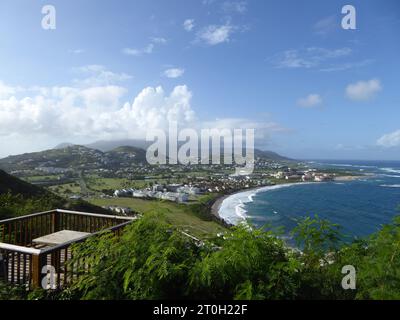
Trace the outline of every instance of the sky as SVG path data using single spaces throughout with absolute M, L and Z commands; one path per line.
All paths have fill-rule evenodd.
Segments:
M 353 159 L 400 160 L 400 2 L 396 0 L 332 1 L 306 0 L 297 1 L 231 0 L 194 0 L 76 1 L 0 0 L 0 157 L 47 149 L 64 142 L 83 144 L 98 140 L 143 139 L 148 128 L 166 128 L 169 120 L 177 120 L 181 128 L 255 128 L 257 147 L 278 152 L 289 157 L 307 159 Z M 346 30 L 342 28 L 342 7 L 349 4 L 356 9 L 356 29 Z M 55 29 L 43 29 L 42 20 L 48 12 L 41 13 L 45 4 L 55 7 Z

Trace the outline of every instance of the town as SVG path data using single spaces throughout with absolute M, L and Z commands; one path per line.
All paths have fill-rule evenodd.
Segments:
M 236 174 L 235 163 L 229 164 L 163 164 L 149 165 L 146 160 L 146 151 L 142 148 L 130 146 L 116 146 L 107 151 L 83 146 L 69 145 L 41 152 L 8 157 L 0 160 L 0 166 L 28 182 L 45 187 L 58 195 L 74 200 L 83 199 L 119 214 L 126 215 L 135 213 L 138 201 L 165 201 L 180 204 L 193 204 L 210 195 L 214 198 L 241 190 L 284 183 L 309 182 L 327 182 L 335 179 L 341 175 L 351 175 L 351 172 L 332 172 L 322 171 L 311 167 L 308 163 L 285 158 L 275 153 L 255 150 L 254 169 L 252 173 L 247 175 Z

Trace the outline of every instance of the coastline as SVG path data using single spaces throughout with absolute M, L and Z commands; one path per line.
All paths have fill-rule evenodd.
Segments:
M 292 182 L 276 184 L 274 185 L 260 186 L 252 188 L 242 189 L 226 194 L 219 196 L 221 197 L 216 198 L 210 209 L 211 215 L 215 217 L 219 220 L 223 221 L 229 225 L 236 225 L 232 220 L 233 215 L 228 217 L 220 214 L 221 208 L 226 200 L 235 196 L 243 194 L 244 197 L 248 193 L 253 193 L 248 196 L 250 202 L 252 196 L 257 193 L 261 191 L 265 191 L 297 185 L 311 184 L 318 183 L 325 183 L 323 182 L 303 182 L 300 181 L 296 182 Z M 365 179 L 371 176 L 366 175 L 362 175 L 352 176 L 338 176 L 333 179 L 334 182 L 349 182 L 360 179 Z M 244 209 L 242 208 L 243 202 L 239 200 L 241 202 L 235 205 L 231 210 L 234 210 L 233 214 L 240 216 L 241 220 L 245 222 L 246 218 Z M 238 210 L 242 212 L 237 213 Z
M 255 187 L 253 188 L 241 189 L 228 194 L 223 195 L 217 198 L 211 207 L 211 214 L 220 220 L 221 220 L 230 225 L 234 225 L 237 223 L 232 222 L 232 219 L 229 219 L 230 217 L 220 215 L 221 208 L 224 203 L 228 198 L 232 198 L 236 195 L 244 195 L 251 194 L 246 197 L 251 201 L 251 197 L 255 194 L 261 191 L 264 191 L 288 187 L 296 185 L 302 185 L 307 184 L 318 183 L 320 182 L 289 182 L 287 183 L 283 183 L 272 185 L 267 185 Z M 238 216 L 240 215 L 242 220 L 244 221 L 246 220 L 246 216 L 244 212 L 238 214 L 238 208 L 240 211 L 243 202 L 239 200 L 241 202 L 235 205 L 234 214 Z
M 213 216 L 217 217 L 217 218 L 226 222 L 224 218 L 219 215 L 219 211 L 223 201 L 232 196 L 236 194 L 239 194 L 244 192 L 253 191 L 257 192 L 258 189 L 263 188 L 268 186 L 258 186 L 260 187 L 249 188 L 237 190 L 231 193 L 226 194 L 219 196 L 221 197 L 216 198 L 214 202 L 211 207 L 210 211 Z

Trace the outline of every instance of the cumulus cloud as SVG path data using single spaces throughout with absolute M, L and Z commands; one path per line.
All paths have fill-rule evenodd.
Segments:
M 0 99 L 6 98 L 12 95 L 15 95 L 18 90 L 19 92 L 20 88 L 9 86 L 4 83 L 1 80 L 0 82 Z
M 185 70 L 181 68 L 171 68 L 164 71 L 164 76 L 170 78 L 178 78 L 184 75 Z
M 393 147 L 400 146 L 400 129 L 396 131 L 391 133 L 389 133 L 384 135 L 377 140 L 377 145 L 384 147 Z
M 317 94 L 309 94 L 307 97 L 301 98 L 297 100 L 297 104 L 302 107 L 309 108 L 317 106 L 322 104 L 322 98 Z
M 167 93 L 162 87 L 147 87 L 140 91 L 132 101 L 127 103 L 128 90 L 124 87 L 111 83 L 107 85 L 83 86 L 75 84 L 74 86 L 44 86 L 16 87 L 0 82 L 0 155 L 4 156 L 13 153 L 26 152 L 51 147 L 57 143 L 68 141 L 76 143 L 86 143 L 101 139 L 113 140 L 122 139 L 145 139 L 148 129 L 162 129 L 167 131 L 171 121 L 176 121 L 180 128 L 191 128 L 198 130 L 203 128 L 244 129 L 255 129 L 257 139 L 267 138 L 271 133 L 285 131 L 282 127 L 271 121 L 264 121 L 241 118 L 220 119 L 209 121 L 198 119 L 192 105 L 192 93 L 186 85 L 177 86 Z M 105 68 L 95 65 L 79 68 L 79 72 L 102 72 Z
M 349 99 L 357 101 L 366 101 L 372 99 L 376 94 L 382 90 L 382 87 L 380 81 L 376 79 L 371 79 L 373 80 L 365 81 L 360 81 L 356 83 L 350 84 L 347 86 L 346 91 L 346 95 Z
M 186 19 L 183 24 L 183 27 L 186 31 L 191 32 L 194 28 L 195 27 L 194 23 L 194 19 Z
M 224 24 L 226 25 L 210 25 L 200 30 L 197 36 L 198 41 L 205 43 L 212 46 L 230 41 L 230 37 L 234 30 L 234 27 L 228 24 Z
M 54 87 L 48 88 L 44 95 L 39 94 L 34 97 L 23 97 L 19 99 L 14 96 L 0 100 L 0 135 L 5 136 L 13 134 L 44 134 L 64 137 L 83 136 L 97 139 L 102 138 L 144 138 L 146 130 L 150 128 L 165 128 L 168 122 L 173 120 L 183 124 L 193 122 L 195 114 L 190 105 L 191 93 L 186 86 L 176 86 L 168 96 L 161 87 L 150 87 L 143 89 L 131 103 L 126 103 L 121 106 L 120 99 L 127 89 L 115 86 L 106 86 L 104 87 L 79 88 L 67 87 Z

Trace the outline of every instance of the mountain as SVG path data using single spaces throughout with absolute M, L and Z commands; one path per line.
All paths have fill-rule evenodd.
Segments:
M 146 163 L 146 151 L 142 146 L 152 143 L 142 140 L 120 140 L 116 141 L 100 141 L 90 144 L 91 148 L 87 146 L 64 144 L 60 145 L 56 148 L 39 152 L 21 154 L 7 157 L 0 160 L 0 168 L 10 173 L 17 173 L 17 171 L 30 170 L 38 170 L 49 173 L 66 173 L 62 170 L 75 170 L 89 169 L 130 167 L 133 164 Z M 289 159 L 274 152 L 270 151 L 255 149 L 255 157 L 262 160 L 285 161 Z M 101 148 L 103 150 L 95 149 L 94 146 Z M 221 147 L 221 155 L 223 155 L 223 151 Z M 66 147 L 62 148 L 63 145 L 67 145 Z
M 39 152 L 29 153 L 7 157 L 0 160 L 0 168 L 8 172 L 12 172 L 24 170 L 39 170 L 43 172 L 54 173 L 62 173 L 63 169 L 79 170 L 84 169 L 111 168 L 131 166 L 133 164 L 144 163 L 146 160 L 146 150 L 131 146 L 119 146 L 109 151 L 105 152 L 84 146 L 73 145 L 64 148 L 47 150 Z
M 109 211 L 91 204 L 82 200 L 68 200 L 56 195 L 45 189 L 28 183 L 8 174 L 2 170 L 0 170 L 0 219 L 50 210 L 55 209 L 61 209 L 72 210 L 95 213 L 105 214 L 109 214 Z
M 68 147 L 60 149 L 52 149 L 39 152 L 21 154 L 7 157 L 0 160 L 0 169 L 6 170 L 8 173 L 16 170 L 32 170 L 38 168 L 77 168 L 87 166 L 92 167 L 101 161 L 103 154 L 101 151 L 77 145 L 73 145 Z
M 124 140 L 120 140 L 110 141 L 102 140 L 86 145 L 87 147 L 100 150 L 104 152 L 115 150 L 121 146 L 129 147 L 133 147 L 139 150 L 146 149 L 154 142 L 150 142 L 143 140 L 139 140 L 128 139 Z M 254 149 L 255 157 L 268 160 L 280 160 L 285 161 L 290 159 L 279 154 L 275 152 L 266 150 Z M 177 145 L 183 145 L 182 141 L 181 143 Z
M 257 149 L 254 149 L 255 158 L 259 158 L 263 159 L 281 161 L 287 161 L 292 160 L 292 159 L 282 156 L 275 152 L 270 151 L 266 151 Z
M 86 147 L 96 149 L 105 152 L 110 151 L 117 148 L 121 146 L 126 146 L 138 148 L 143 149 L 147 149 L 152 143 L 153 142 L 148 142 L 144 140 L 132 139 L 125 139 L 123 140 L 115 140 L 111 141 L 105 140 L 101 140 L 85 145 Z
M 63 149 L 65 148 L 74 146 L 74 144 L 70 143 L 61 143 L 59 144 L 52 149 Z
M 120 146 L 112 150 L 104 153 L 112 159 L 119 161 L 120 163 L 126 160 L 134 161 L 136 163 L 142 162 L 142 163 L 146 162 L 146 151 L 143 149 L 137 147 L 131 146 Z

